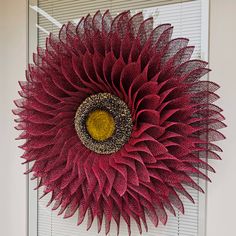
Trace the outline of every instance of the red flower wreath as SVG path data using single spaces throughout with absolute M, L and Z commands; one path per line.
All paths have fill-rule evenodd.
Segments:
M 118 232 L 121 217 L 126 221 L 130 235 L 130 218 L 135 220 L 141 233 L 141 220 L 147 230 L 146 215 L 156 227 L 160 220 L 164 225 L 167 221 L 167 210 L 175 215 L 174 207 L 184 213 L 184 208 L 178 194 L 182 194 L 193 202 L 192 198 L 183 186 L 188 185 L 202 192 L 202 189 L 193 181 L 192 176 L 209 179 L 201 170 L 215 171 L 204 159 L 221 159 L 216 152 L 222 150 L 212 142 L 225 138 L 218 130 L 223 127 L 221 109 L 212 103 L 219 98 L 214 92 L 220 87 L 212 82 L 199 80 L 202 76 L 209 72 L 204 61 L 190 59 L 194 47 L 188 45 L 188 39 L 184 38 L 171 39 L 173 27 L 169 24 L 160 25 L 153 29 L 153 18 L 144 20 L 141 12 L 131 17 L 129 11 L 121 13 L 113 19 L 108 10 L 102 16 L 99 10 L 92 18 L 89 14 L 75 26 L 70 22 L 62 27 L 58 38 L 51 35 L 47 38 L 45 50 L 38 48 L 38 53 L 33 55 L 35 65 L 30 65 L 26 74 L 27 82 L 20 82 L 22 99 L 15 102 L 18 108 L 13 113 L 19 116 L 17 129 L 24 131 L 19 138 L 27 140 L 22 147 L 25 151 L 23 157 L 26 163 L 33 162 L 33 166 L 27 173 L 31 172 L 39 181 L 39 186 L 45 186 L 44 194 L 52 193 L 50 203 L 54 202 L 54 209 L 60 208 L 59 214 L 64 213 L 64 217 L 70 217 L 78 210 L 79 214 L 78 223 L 82 223 L 88 211 L 88 230 L 96 216 L 98 223 L 98 231 L 101 230 L 103 215 L 105 220 L 106 235 L 109 231 L 112 218 L 117 222 Z

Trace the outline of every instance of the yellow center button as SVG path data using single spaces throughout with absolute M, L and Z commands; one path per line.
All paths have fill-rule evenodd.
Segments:
M 93 139 L 97 141 L 104 141 L 111 137 L 112 137 L 113 134 L 115 129 L 115 122 L 112 116 L 109 112 L 102 110 L 96 110 L 88 114 L 88 116 L 86 122 L 86 127 L 88 132 Z

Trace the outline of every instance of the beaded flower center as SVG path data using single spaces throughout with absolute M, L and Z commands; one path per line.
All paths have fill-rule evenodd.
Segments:
M 116 152 L 121 149 L 124 144 L 128 142 L 131 134 L 133 125 L 131 116 L 130 111 L 126 103 L 119 98 L 109 93 L 97 93 L 99 94 L 92 95 L 86 98 L 80 105 L 77 110 L 75 117 L 74 123 L 77 134 L 83 144 L 89 149 L 97 153 L 102 154 L 110 154 Z
M 88 132 L 93 139 L 97 141 L 104 141 L 111 137 L 112 137 L 113 134 L 115 129 L 115 122 L 112 116 L 109 112 L 102 110 L 95 110 L 89 114 L 87 119 L 86 122 L 86 127 Z

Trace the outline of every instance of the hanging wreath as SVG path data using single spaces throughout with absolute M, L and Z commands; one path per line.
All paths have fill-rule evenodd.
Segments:
M 130 219 L 135 220 L 141 233 L 141 220 L 147 231 L 146 215 L 156 227 L 159 221 L 166 225 L 167 219 L 167 210 L 175 216 L 175 207 L 184 214 L 184 206 L 178 195 L 182 194 L 193 202 L 195 201 L 186 190 L 185 185 L 203 192 L 192 177 L 196 176 L 208 180 L 204 170 L 215 171 L 207 162 L 209 158 L 220 159 L 217 153 L 222 150 L 212 142 L 225 138 L 217 129 L 225 127 L 220 108 L 213 104 L 219 97 L 214 93 L 220 86 L 210 81 L 202 81 L 201 77 L 209 72 L 204 61 L 190 59 L 194 48 L 188 45 L 188 39 L 184 38 L 171 39 L 173 28 L 170 24 L 162 24 L 153 29 L 153 18 L 144 20 L 141 12 L 132 16 L 129 11 L 123 12 L 113 19 L 107 10 L 103 15 L 98 11 L 93 17 L 89 15 L 81 19 L 76 27 L 70 22 L 62 27 L 58 38 L 50 34 L 46 41 L 46 50 L 39 48 L 33 56 L 35 65 L 29 65 L 26 75 L 27 81 L 20 82 L 22 99 L 15 102 L 18 108 L 13 113 L 19 116 L 17 129 L 24 132 L 18 137 L 27 141 L 20 147 L 25 150 L 23 157 L 26 163 L 33 162 L 33 167 L 26 172 L 32 172 L 34 177 L 38 179 L 38 188 L 44 185 L 44 195 L 51 193 L 51 199 L 49 204 L 54 203 L 53 210 L 60 207 L 59 214 L 64 213 L 65 218 L 73 216 L 78 211 L 78 224 L 83 222 L 86 212 L 88 212 L 88 230 L 96 217 L 98 221 L 98 232 L 100 232 L 103 217 L 105 221 L 106 235 L 109 231 L 111 220 L 115 220 L 118 232 L 121 217 L 125 220 L 130 235 Z

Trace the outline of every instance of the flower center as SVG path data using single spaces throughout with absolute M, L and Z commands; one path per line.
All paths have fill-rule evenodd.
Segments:
M 88 132 L 93 139 L 97 141 L 104 141 L 111 137 L 112 137 L 113 134 L 115 129 L 115 122 L 112 116 L 109 112 L 102 110 L 95 110 L 88 114 L 88 116 L 86 122 L 86 127 Z
M 78 106 L 74 119 L 74 123 L 77 134 L 84 146 L 93 151 L 100 154 L 109 154 L 114 153 L 118 151 L 122 148 L 124 144 L 128 142 L 132 131 L 133 126 L 131 114 L 128 107 L 124 101 L 117 97 L 109 93 L 100 93 L 89 96 Z

